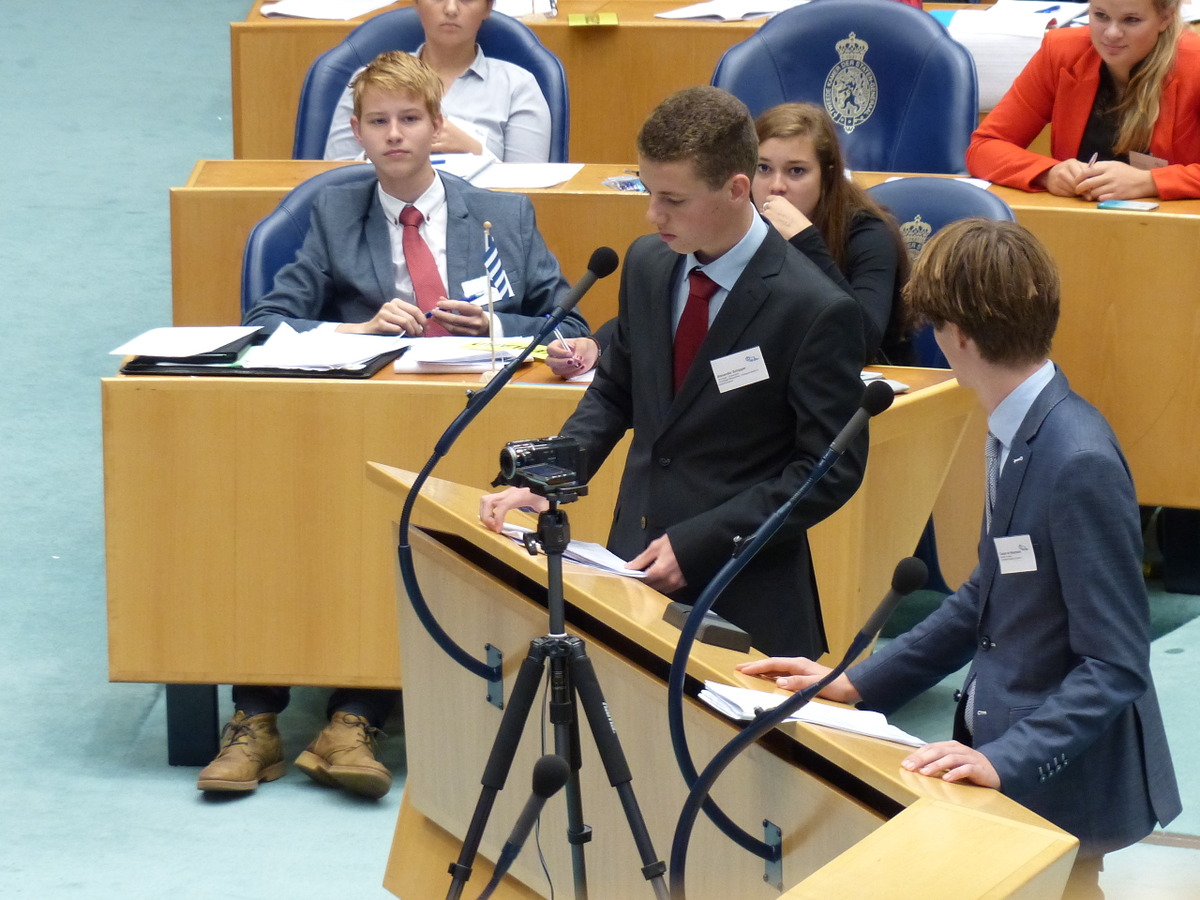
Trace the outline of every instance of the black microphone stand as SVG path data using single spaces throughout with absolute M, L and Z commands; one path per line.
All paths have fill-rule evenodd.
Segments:
M 581 703 L 611 786 L 617 791 L 640 858 L 644 877 L 652 884 L 657 900 L 668 900 L 664 861 L 658 860 L 631 784 L 632 777 L 598 680 L 582 639 L 566 633 L 561 560 L 571 538 L 567 513 L 559 507 L 586 493 L 586 486 L 549 488 L 527 480 L 524 484 L 549 501 L 549 508 L 539 514 L 537 531 L 525 539 L 528 550 L 536 555 L 538 543 L 547 557 L 549 632 L 531 641 L 528 655 L 521 664 L 481 779 L 482 788 L 459 855 L 449 869 L 452 879 L 446 900 L 460 900 L 498 791 L 503 789 L 544 672 L 548 678 L 550 718 L 554 729 L 555 753 L 567 761 L 570 770 L 566 784 L 568 828 L 567 836 L 571 849 L 576 900 L 584 900 L 588 897 L 584 846 L 591 838 L 591 828 L 584 823 L 579 778 L 581 758 L 577 701 Z

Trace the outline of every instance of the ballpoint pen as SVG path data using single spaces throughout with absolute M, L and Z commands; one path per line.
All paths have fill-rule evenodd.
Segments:
M 478 293 L 459 298 L 458 302 L 466 302 L 481 306 L 485 303 L 480 301 L 486 301 L 486 297 L 482 294 Z M 426 319 L 432 318 L 433 314 L 433 310 L 429 310 L 425 314 Z
M 573 352 L 571 358 L 577 367 L 582 367 L 582 362 L 579 357 L 575 355 L 573 350 L 566 340 L 557 326 L 552 330 L 556 338 L 562 345 Z

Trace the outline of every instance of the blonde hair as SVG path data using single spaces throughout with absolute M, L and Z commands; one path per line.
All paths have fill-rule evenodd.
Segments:
M 904 296 L 914 321 L 931 323 L 936 329 L 952 322 L 975 342 L 983 359 L 1002 365 L 1023 365 L 1047 358 L 1059 317 L 1060 295 L 1058 272 L 1047 251 L 1029 231 L 1017 223 L 978 218 L 955 221 L 944 227 L 929 241 L 915 263 Z
M 1125 154 L 1131 151 L 1146 151 L 1149 147 L 1153 130 L 1159 115 L 1161 98 L 1175 63 L 1177 48 L 1183 26 L 1179 11 L 1179 0 L 1153 0 L 1154 8 L 1159 15 L 1170 13 L 1171 19 L 1168 25 L 1158 36 L 1155 46 L 1133 73 L 1116 108 L 1119 126 L 1113 151 L 1118 154 Z
M 441 104 L 443 93 L 443 86 L 440 78 L 431 68 L 412 54 L 401 51 L 386 51 L 380 54 L 355 76 L 351 84 L 353 90 L 354 116 L 360 119 L 362 114 L 362 99 L 367 89 L 376 88 L 388 94 L 409 94 L 417 97 L 423 104 L 432 119 L 441 118 Z

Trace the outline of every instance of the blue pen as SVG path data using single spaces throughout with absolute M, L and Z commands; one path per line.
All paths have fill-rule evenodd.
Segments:
M 476 293 L 459 299 L 459 302 L 475 303 L 477 305 L 482 305 L 477 302 L 485 297 L 483 294 Z M 425 313 L 425 318 L 429 319 L 434 314 L 432 310 Z
M 1036 11 L 1036 13 L 1043 14 L 1047 14 L 1059 11 L 1061 7 L 1058 5 L 1053 5 Z

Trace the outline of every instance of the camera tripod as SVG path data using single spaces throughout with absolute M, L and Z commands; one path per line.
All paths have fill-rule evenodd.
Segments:
M 556 753 L 569 763 L 569 774 L 566 782 L 567 838 L 570 845 L 576 900 L 586 900 L 588 894 L 584 846 L 591 838 L 591 828 L 584 824 L 579 777 L 581 761 L 577 700 L 581 703 L 611 786 L 617 791 L 642 864 L 642 875 L 652 884 L 657 900 L 667 900 L 669 894 L 665 878 L 666 865 L 657 858 L 631 783 L 632 777 L 592 664 L 582 639 L 566 634 L 561 559 L 570 539 L 570 525 L 560 504 L 575 500 L 579 488 L 541 490 L 534 487 L 551 505 L 539 515 L 536 539 L 547 557 L 549 633 L 531 641 L 529 651 L 520 668 L 481 779 L 482 789 L 458 859 L 449 868 L 452 879 L 446 900 L 460 900 L 497 793 L 503 788 L 544 672 L 548 674 L 549 706 Z M 536 554 L 532 535 L 526 538 L 527 549 Z

